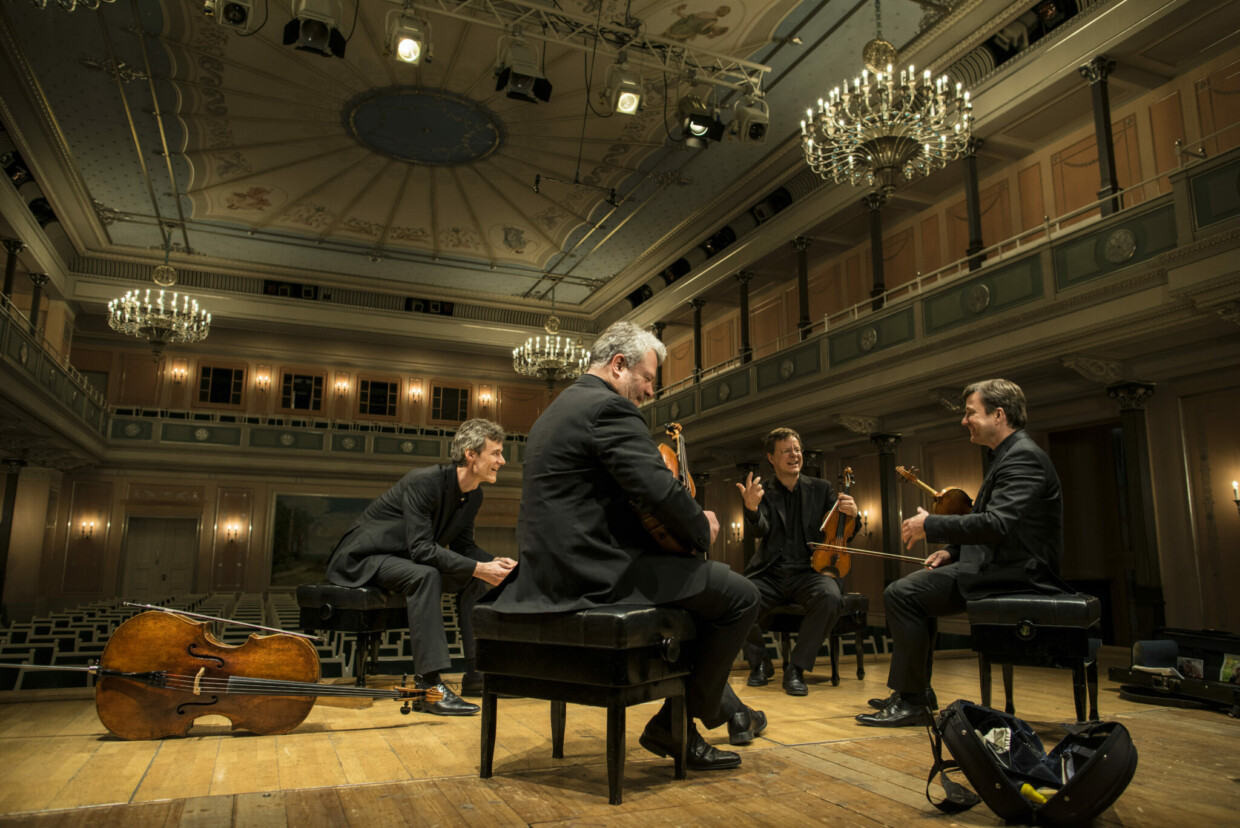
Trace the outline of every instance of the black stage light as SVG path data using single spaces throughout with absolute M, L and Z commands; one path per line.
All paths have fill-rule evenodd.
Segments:
M 283 34 L 283 45 L 291 45 L 296 49 L 308 51 L 327 57 L 335 56 L 343 58 L 345 49 L 345 40 L 337 28 L 339 16 L 339 4 L 334 0 L 296 0 L 294 8 L 294 18 L 285 27 Z

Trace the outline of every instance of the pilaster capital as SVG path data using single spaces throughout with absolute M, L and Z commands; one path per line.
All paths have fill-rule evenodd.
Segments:
M 877 417 L 862 415 L 839 414 L 838 417 L 839 424 L 849 431 L 856 434 L 863 435 L 868 435 L 879 431 L 880 425 Z
M 35 287 L 41 288 L 47 284 L 50 280 L 50 278 L 47 274 L 41 273 L 32 273 L 34 272 L 28 274 L 29 279 Z
M 1106 391 L 1109 398 L 1117 400 L 1121 412 L 1133 410 L 1143 410 L 1146 400 L 1153 395 L 1156 383 L 1140 381 L 1126 381 L 1112 385 L 1106 387 Z
M 735 280 L 743 286 L 747 285 L 752 279 L 756 275 L 754 271 L 748 270 L 742 270 L 735 274 Z
M 871 442 L 878 447 L 880 455 L 887 455 L 894 454 L 896 446 L 901 440 L 902 435 L 895 433 L 874 433 L 869 435 Z
M 0 241 L 3 244 L 4 248 L 9 254 L 14 255 L 21 253 L 25 248 L 24 244 L 21 240 L 15 239 L 5 238 Z
M 808 250 L 812 244 L 813 240 L 811 237 L 801 236 L 797 236 L 792 240 L 792 244 L 797 251 L 798 252 L 804 252 Z
M 1103 82 L 1116 69 L 1116 61 L 1103 54 L 1097 56 L 1084 65 L 1078 67 L 1078 71 L 1081 76 L 1088 80 L 1091 85 Z

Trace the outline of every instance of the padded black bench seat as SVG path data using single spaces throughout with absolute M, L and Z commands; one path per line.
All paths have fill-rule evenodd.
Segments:
M 1101 606 L 1098 597 L 1082 594 L 1043 595 L 1039 594 L 1019 594 L 991 597 L 967 602 L 967 611 L 971 627 L 972 649 L 978 653 L 982 704 L 989 707 L 991 691 L 991 663 L 1002 664 L 1006 701 L 1005 710 L 1014 714 L 1012 687 L 1012 665 L 1069 668 L 1073 670 L 1074 705 L 1078 723 L 1085 721 L 1087 696 L 1090 720 L 1098 720 L 1097 702 L 1098 686 L 1096 651 L 1101 642 L 1100 624 Z
M 305 632 L 336 631 L 357 634 L 357 649 L 354 655 L 354 675 L 357 686 L 364 686 L 369 665 L 377 665 L 379 643 L 382 633 L 390 629 L 403 629 L 408 623 L 406 599 L 403 595 L 390 593 L 377 587 L 345 587 L 326 582 L 298 585 L 299 626 Z
M 841 635 L 853 634 L 856 657 L 856 675 L 859 680 L 865 678 L 864 655 L 864 638 L 868 630 L 868 596 L 862 593 L 850 592 L 843 594 L 841 613 L 835 625 L 828 633 L 828 644 L 831 666 L 831 680 L 833 687 L 840 684 L 839 663 L 841 652 Z M 790 634 L 797 634 L 806 613 L 805 608 L 797 603 L 773 607 L 765 630 L 780 634 L 779 648 L 784 668 L 789 664 L 791 647 Z
M 685 778 L 687 722 L 684 705 L 684 677 L 687 673 L 687 651 L 681 647 L 696 637 L 695 623 L 687 611 L 671 608 L 619 605 L 568 613 L 540 614 L 501 613 L 485 603 L 477 605 L 473 615 L 478 670 L 483 673 L 480 778 L 491 778 L 497 722 L 497 694 L 544 699 L 551 701 L 552 756 L 562 759 L 567 703 L 607 708 L 607 759 L 610 803 L 621 804 L 624 759 L 626 710 L 630 705 L 666 698 L 670 700 L 675 744 L 675 779 Z

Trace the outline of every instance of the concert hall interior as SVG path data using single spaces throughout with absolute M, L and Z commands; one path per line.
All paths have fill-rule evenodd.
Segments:
M 490 554 L 515 558 L 527 433 L 569 383 L 539 350 L 585 348 L 618 319 L 654 330 L 668 350 L 643 414 L 657 442 L 678 422 L 701 506 L 720 518 L 710 555 L 740 572 L 756 550 L 737 485 L 751 473 L 773 478 L 761 438 L 777 426 L 800 432 L 806 474 L 838 483 L 847 468 L 860 514 L 854 548 L 901 554 L 901 521 L 932 501 L 898 466 L 932 487 L 979 492 L 986 457 L 961 426 L 963 387 L 1000 376 L 1025 390 L 1030 434 L 1055 464 L 1064 491 L 1064 581 L 1101 601 L 1101 717 L 1126 722 L 1143 757 L 1132 788 L 1101 821 L 1129 826 L 1230 818 L 1240 800 L 1218 757 L 1235 757 L 1234 718 L 1123 699 L 1105 672 L 1160 628 L 1240 632 L 1240 430 L 1240 4 L 1219 0 L 788 0 L 759 3 L 651 0 L 7 0 L 0 4 L 0 238 L 6 275 L 0 309 L 0 664 L 88 665 L 134 600 L 299 631 L 296 586 L 322 580 L 326 555 L 364 507 L 412 469 L 448 462 L 454 430 L 469 417 L 493 419 L 505 428 L 504 465 L 476 517 L 475 540 Z M 478 720 L 319 705 L 291 735 L 236 738 L 220 722 L 199 724 L 188 738 L 129 744 L 109 736 L 92 707 L 94 675 L 0 667 L 0 823 L 61 819 L 322 825 L 404 818 L 419 824 L 621 822 L 815 821 L 889 825 L 939 816 L 921 794 L 932 759 L 921 728 L 874 732 L 851 721 L 870 697 L 888 695 L 884 587 L 918 565 L 857 555 L 843 587 L 866 596 L 865 679 L 857 679 L 850 635 L 832 687 L 823 650 L 804 698 L 749 686 L 739 653 L 730 683 L 770 720 L 735 772 L 673 780 L 670 765 L 637 747 L 641 714 L 630 714 L 625 804 L 608 810 L 603 713 L 569 706 L 568 759 L 552 759 L 543 701 L 501 699 L 495 778 L 478 779 Z M 810 166 L 805 133 L 847 140 L 814 125 L 844 90 L 855 102 L 894 78 L 861 72 L 877 53 L 890 57 L 902 88 L 930 71 L 969 92 L 971 137 L 947 164 L 909 162 L 855 178 L 875 146 Z M 1017 668 L 1017 714 L 1048 726 L 1074 720 L 1069 672 Z M 941 699 L 978 699 L 978 674 L 964 615 L 940 623 Z M 334 633 L 318 649 L 325 680 L 346 681 L 358 666 L 353 637 Z M 376 680 L 408 672 L 407 633 L 392 628 L 381 641 Z M 462 655 L 451 601 L 444 604 L 456 676 Z M 407 31 L 419 35 L 417 61 L 397 61 Z M 619 109 L 625 88 L 642 91 L 634 114 Z M 984 805 L 955 820 L 994 825 Z M 1202 777 L 1157 768 L 1164 755 Z

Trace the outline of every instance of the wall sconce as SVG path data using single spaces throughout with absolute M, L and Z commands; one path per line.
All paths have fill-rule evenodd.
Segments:
M 238 539 L 241 529 L 241 525 L 236 522 L 230 522 L 224 526 L 224 533 L 226 542 L 230 544 L 235 543 Z
M 420 379 L 414 378 L 409 379 L 409 393 L 410 401 L 414 403 L 420 402 L 422 397 L 422 384 Z
M 492 399 L 492 394 L 489 386 L 480 386 L 479 389 L 478 401 L 482 409 L 488 409 L 491 407 Z
M 83 520 L 80 526 L 80 537 L 84 540 L 88 540 L 93 536 L 93 532 L 96 525 L 95 520 L 87 521 Z
M 350 386 L 349 387 L 348 373 L 339 371 L 336 375 L 335 387 L 336 393 L 339 398 L 345 397 L 348 393 Z
M 173 359 L 170 371 L 170 377 L 175 384 L 180 384 L 186 380 L 188 374 L 187 363 L 185 359 Z
M 862 510 L 859 515 L 860 520 L 861 530 L 867 534 L 870 534 L 868 527 L 868 518 L 869 510 Z
M 1233 480 L 1232 487 L 1233 485 L 1233 498 L 1239 513 L 1240 511 L 1240 481 Z
M 738 543 L 743 540 L 743 524 L 740 522 L 731 522 L 730 533 L 730 537 L 733 542 Z
M 259 364 L 257 368 L 255 376 L 255 383 L 258 390 L 265 392 L 270 389 L 271 381 L 271 370 L 270 366 Z

